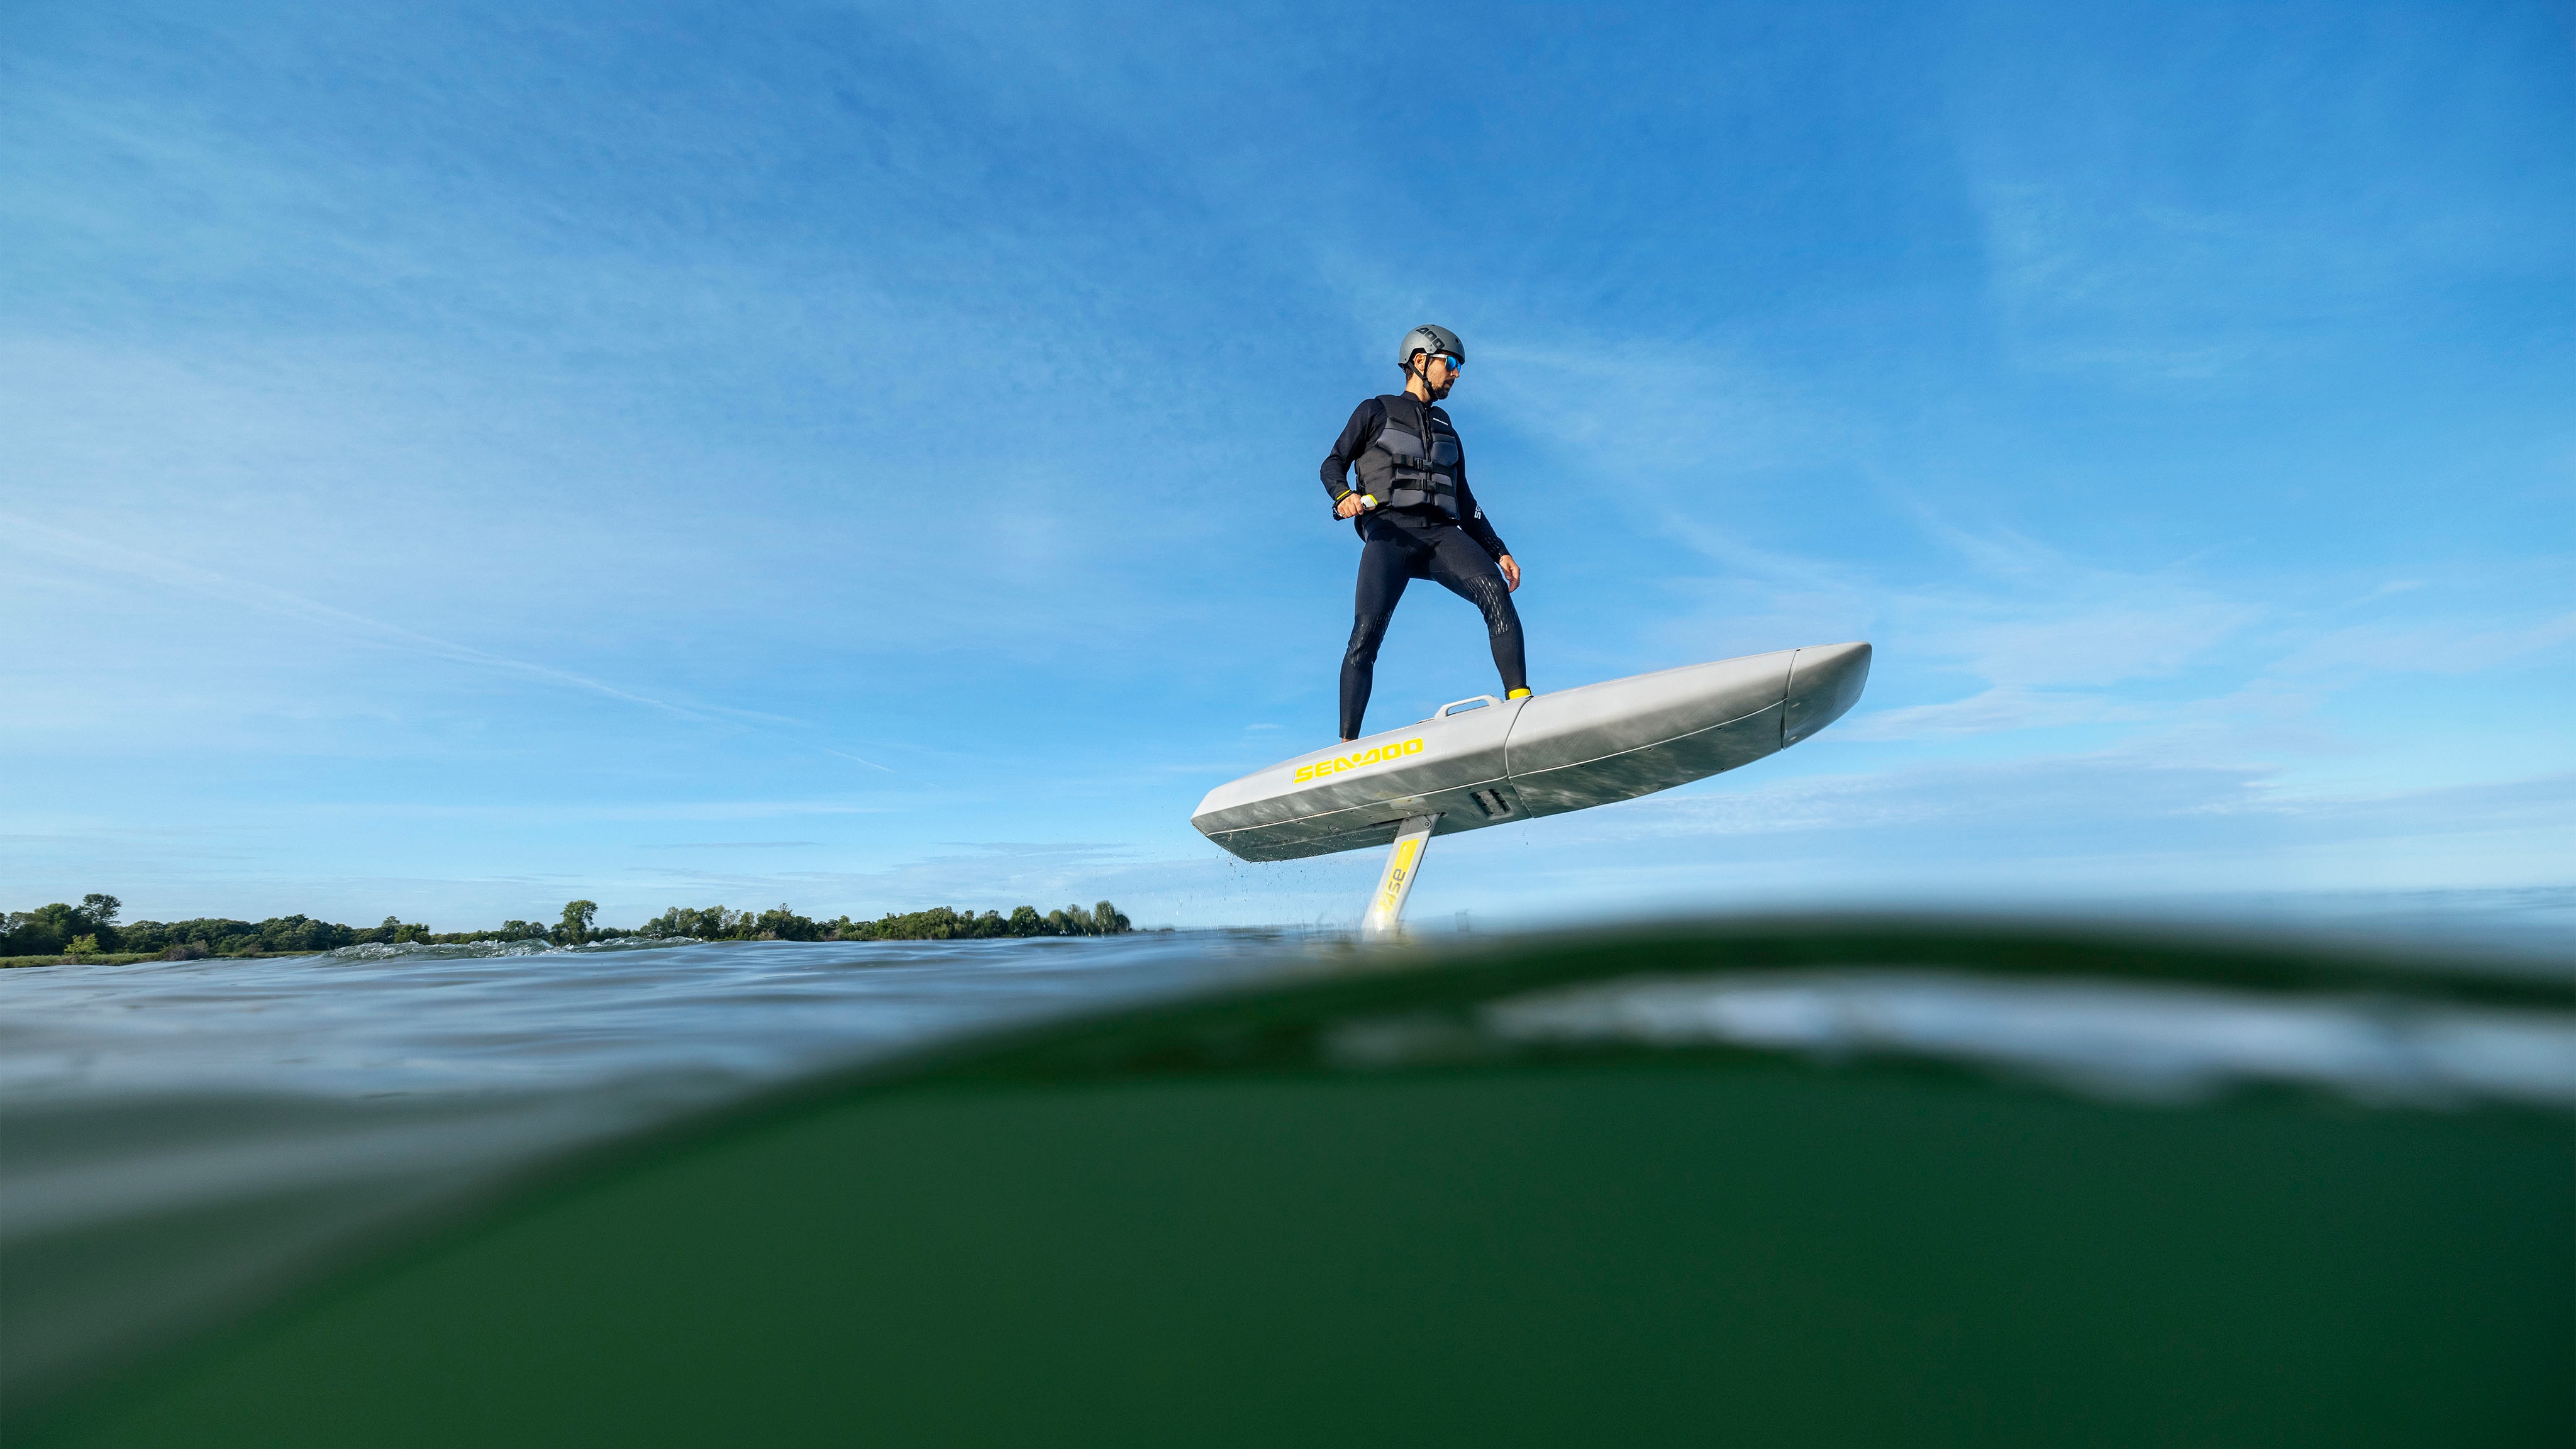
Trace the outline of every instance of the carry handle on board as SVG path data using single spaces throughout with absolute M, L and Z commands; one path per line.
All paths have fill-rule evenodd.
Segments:
M 1451 702 L 1442 706 L 1432 718 L 1436 720 L 1447 718 L 1453 711 L 1465 706 L 1499 706 L 1502 701 L 1494 696 L 1488 694 L 1475 696 Z

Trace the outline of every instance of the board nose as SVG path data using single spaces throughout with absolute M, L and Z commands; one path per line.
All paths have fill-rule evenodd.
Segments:
M 1873 652 L 1868 642 L 1852 642 L 1797 649 L 1792 661 L 1782 722 L 1782 746 L 1793 744 L 1835 722 L 1857 702 L 1865 687 Z

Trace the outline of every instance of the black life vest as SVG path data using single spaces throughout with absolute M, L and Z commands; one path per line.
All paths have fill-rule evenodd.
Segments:
M 1378 498 L 1386 506 L 1401 508 L 1434 507 L 1452 519 L 1460 517 L 1458 491 L 1463 465 L 1463 446 L 1444 412 L 1403 393 L 1380 397 L 1387 417 L 1377 437 L 1355 460 L 1362 491 Z

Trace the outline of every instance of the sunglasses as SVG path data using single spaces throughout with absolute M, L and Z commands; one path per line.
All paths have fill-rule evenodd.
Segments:
M 1463 370 L 1463 360 L 1454 356 L 1443 353 L 1434 354 L 1430 360 L 1445 363 L 1449 371 L 1454 373 Z

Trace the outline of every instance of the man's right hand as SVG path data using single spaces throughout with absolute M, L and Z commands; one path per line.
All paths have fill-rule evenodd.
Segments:
M 1363 495 L 1356 490 L 1342 496 L 1335 506 L 1335 517 L 1342 519 L 1350 519 L 1363 510 Z

